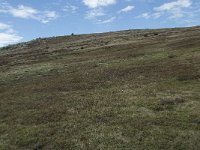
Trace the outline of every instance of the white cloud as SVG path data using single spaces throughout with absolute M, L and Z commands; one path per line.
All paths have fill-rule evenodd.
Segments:
M 98 20 L 97 24 L 105 24 L 112 23 L 115 19 L 116 21 L 116 17 L 112 17 L 106 20 Z
M 63 11 L 72 13 L 76 13 L 79 8 L 79 7 L 72 5 L 69 4 L 69 5 L 64 6 Z
M 36 17 L 36 21 L 37 20 L 43 23 L 47 23 L 51 21 L 56 19 L 58 16 L 56 12 L 54 11 L 45 11 L 44 10 L 43 15 L 40 15 Z
M 128 12 L 133 10 L 135 7 L 136 6 L 130 5 L 120 10 L 118 13 Z
M 190 0 L 176 0 L 178 1 L 168 2 L 170 3 L 165 3 L 162 5 L 158 7 L 155 7 L 154 10 L 158 15 L 159 12 L 160 16 L 165 13 L 170 14 L 170 18 L 180 18 L 184 16 L 184 12 L 183 9 L 186 8 L 190 7 L 192 5 L 192 1 Z
M 0 30 L 6 30 L 10 28 L 10 25 L 6 24 L 0 22 Z
M 110 5 L 114 4 L 118 1 L 116 0 L 83 0 L 83 3 L 90 8 L 104 7 Z
M 18 42 L 21 41 L 22 37 L 19 36 L 15 34 L 5 33 L 1 33 L 0 31 L 0 47 L 1 47 L 5 46 L 9 44 L 13 44 Z
M 55 20 L 58 16 L 56 12 L 54 11 L 41 11 L 28 6 L 20 5 L 19 5 L 16 7 L 14 7 L 10 5 L 7 3 L 5 4 L 4 2 L 4 5 L 0 6 L 0 13 L 6 13 L 12 15 L 14 17 L 25 19 L 33 19 L 39 21 L 43 23 L 48 23 L 50 21 Z
M 11 7 L 6 11 L 15 17 L 24 18 L 34 18 L 34 14 L 35 15 L 39 13 L 37 10 L 27 6 L 21 5 L 20 5 L 16 8 Z
M 102 9 L 100 8 L 95 8 L 97 9 L 92 9 L 88 11 L 86 15 L 86 19 L 95 19 L 96 17 L 100 17 L 106 15 Z
M 142 18 L 149 19 L 151 16 L 152 15 L 148 13 L 144 13 L 140 15 L 136 18 Z
M 147 19 L 152 18 L 156 19 L 164 15 L 171 19 L 180 18 L 184 17 L 186 14 L 185 8 L 186 9 L 190 8 L 192 4 L 192 0 L 175 0 L 177 1 L 168 2 L 170 3 L 165 3 L 158 7 L 156 7 L 154 8 L 152 13 L 144 13 L 141 15 L 137 17 L 139 18 L 143 18 Z
M 156 13 L 144 13 L 136 17 L 137 18 L 141 18 L 148 19 L 152 18 L 155 19 L 159 18 L 162 14 L 158 12 L 154 12 Z
M 0 47 L 1 47 L 5 46 L 9 44 L 13 44 L 21 41 L 22 39 L 22 37 L 18 35 L 17 34 L 16 32 L 10 25 L 3 23 L 0 22 Z
M 109 19 L 105 19 L 107 18 L 107 15 L 102 8 L 95 8 L 97 9 L 92 9 L 88 11 L 86 15 L 86 19 L 88 19 L 94 21 L 95 24 L 106 24 L 111 23 L 118 18 L 116 17 L 110 17 Z
M 167 3 L 165 3 L 162 5 L 153 9 L 156 11 L 170 11 L 176 9 L 186 8 L 190 6 L 191 6 L 192 2 L 191 0 L 180 0 L 176 1 Z
M 105 16 L 109 15 L 106 13 L 105 12 L 103 7 L 104 7 L 115 4 L 118 1 L 116 0 L 82 0 L 83 2 L 89 9 L 86 13 L 85 18 L 85 19 L 89 19 L 94 21 L 97 24 L 104 24 L 112 22 L 116 19 L 116 17 L 112 17 L 109 19 L 105 19 Z M 102 19 L 103 17 L 104 19 Z

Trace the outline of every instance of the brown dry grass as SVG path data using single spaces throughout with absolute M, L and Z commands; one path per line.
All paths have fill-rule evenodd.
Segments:
M 39 39 L 28 43 L 7 47 L 0 50 L 0 149 L 82 149 L 136 149 L 140 150 L 161 149 L 167 149 L 196 150 L 200 149 L 200 98 L 200 86 L 199 82 L 200 70 L 200 27 L 194 27 L 192 28 L 149 30 L 132 30 L 99 34 L 85 35 L 78 35 L 45 39 Z

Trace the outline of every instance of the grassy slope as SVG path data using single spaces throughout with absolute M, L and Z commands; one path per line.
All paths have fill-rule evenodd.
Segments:
M 199 150 L 200 148 L 200 73 L 200 27 L 177 29 L 147 30 L 134 30 L 101 34 L 85 35 L 66 37 L 60 37 L 49 39 L 42 39 L 24 44 L 6 48 L 0 50 L 0 149 L 4 150 L 11 149 L 59 149 L 128 149 L 143 150 L 162 149 Z

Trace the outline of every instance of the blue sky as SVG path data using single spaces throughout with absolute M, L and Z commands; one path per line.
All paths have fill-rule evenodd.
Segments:
M 26 41 L 40 37 L 46 37 L 64 35 L 68 35 L 72 33 L 78 34 L 103 32 L 130 29 L 153 28 L 178 27 L 191 26 L 200 25 L 200 0 L 0 0 L 0 47 L 10 44 Z

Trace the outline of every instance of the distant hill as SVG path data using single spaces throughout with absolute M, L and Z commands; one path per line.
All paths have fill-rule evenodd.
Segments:
M 160 29 L 154 30 L 130 30 L 115 32 L 81 35 L 64 36 L 41 39 L 41 38 L 32 41 L 5 47 L 0 49 L 0 149 L 5 150 L 9 149 L 18 150 L 37 150 L 41 149 L 48 150 L 82 149 L 123 149 L 146 150 L 167 150 L 171 149 L 190 150 L 200 150 L 200 115 L 200 26 L 187 28 Z

